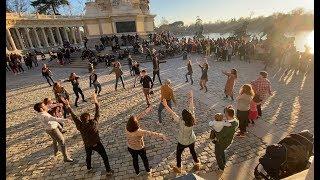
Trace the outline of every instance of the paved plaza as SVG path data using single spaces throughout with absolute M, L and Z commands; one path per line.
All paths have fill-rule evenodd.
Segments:
M 148 177 L 144 173 L 137 178 L 134 172 L 131 156 L 127 150 L 125 132 L 126 122 L 130 115 L 139 113 L 146 108 L 146 104 L 141 85 L 133 89 L 133 79 L 130 75 L 127 66 L 123 66 L 126 87 L 125 91 L 119 83 L 118 91 L 114 91 L 115 74 L 108 75 L 111 69 L 98 69 L 97 73 L 102 86 L 102 96 L 98 97 L 101 105 L 100 136 L 108 154 L 111 167 L 115 172 L 113 176 L 109 177 L 104 176 L 105 168 L 98 153 L 93 154 L 92 161 L 94 172 L 88 173 L 86 169 L 85 152 L 80 134 L 73 123 L 67 123 L 65 137 L 68 151 L 75 162 L 71 163 L 64 163 L 61 152 L 56 158 L 51 147 L 52 141 L 41 127 L 39 122 L 34 118 L 36 114 L 33 109 L 33 105 L 47 97 L 54 98 L 53 92 L 41 75 L 40 68 L 15 76 L 7 72 L 6 96 L 7 104 L 6 108 L 7 114 L 6 125 L 7 141 L 7 149 L 6 175 L 8 179 L 164 179 L 171 179 L 180 175 L 173 173 L 171 166 L 175 164 L 175 153 L 177 142 L 176 138 L 178 126 L 163 110 L 164 122 L 162 126 L 157 125 L 157 108 L 159 104 L 159 84 L 157 78 L 155 82 L 155 93 L 152 97 L 154 111 L 140 122 L 142 128 L 148 130 L 164 133 L 169 136 L 169 141 L 164 141 L 147 137 L 145 141 L 149 162 L 153 170 L 152 176 Z M 172 82 L 177 102 L 173 109 L 180 114 L 182 109 L 186 107 L 186 94 L 190 89 L 194 90 L 197 123 L 194 129 L 197 137 L 196 149 L 203 166 L 196 174 L 207 179 L 253 179 L 253 170 L 268 144 L 277 142 L 289 133 L 309 129 L 313 134 L 314 130 L 314 107 L 313 103 L 314 95 L 313 71 L 306 76 L 290 71 L 285 76 L 284 69 L 277 67 L 268 70 L 269 76 L 274 93 L 263 106 L 263 117 L 257 120 L 255 127 L 249 127 L 247 137 L 240 139 L 236 137 L 233 143 L 227 151 L 227 166 L 224 173 L 215 172 L 217 165 L 214 153 L 214 146 L 209 139 L 210 130 L 208 123 L 216 112 L 223 112 L 224 107 L 235 102 L 223 99 L 226 78 L 221 71 L 236 68 L 238 72 L 238 79 L 235 86 L 235 92 L 238 93 L 240 86 L 257 78 L 259 72 L 264 66 L 259 62 L 246 63 L 235 58 L 230 62 L 216 62 L 209 59 L 208 84 L 208 93 L 199 92 L 199 81 L 201 70 L 195 63 L 196 56 L 192 56 L 195 84 L 191 85 L 185 82 L 186 62 L 180 58 L 168 60 L 167 63 L 160 64 L 162 81 L 169 78 Z M 95 88 L 89 88 L 89 81 L 87 69 L 53 68 L 54 79 L 66 79 L 72 71 L 81 76 L 80 85 L 84 91 L 86 98 L 90 98 Z M 193 162 L 188 149 L 183 154 L 183 167 L 187 172 L 192 172 Z M 89 109 L 92 114 L 95 106 L 89 101 L 83 104 L 80 100 L 79 107 L 75 110 L 79 114 Z M 70 83 L 63 83 L 64 87 L 71 93 L 71 101 L 74 102 L 75 97 Z M 152 63 L 143 63 L 142 65 L 152 74 Z M 140 168 L 144 171 L 143 165 L 140 159 Z

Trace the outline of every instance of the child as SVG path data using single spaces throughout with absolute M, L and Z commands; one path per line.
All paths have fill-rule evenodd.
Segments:
M 258 105 L 261 101 L 261 100 L 258 95 L 255 95 L 250 104 L 249 117 L 248 116 L 249 122 L 250 123 L 253 125 L 255 124 L 254 121 L 255 120 L 258 118 L 257 103 Z
M 216 113 L 214 117 L 215 120 L 209 122 L 209 126 L 213 127 L 213 130 L 211 131 L 210 138 L 211 138 L 213 143 L 215 144 L 217 141 L 216 137 L 216 133 L 221 131 L 222 130 L 224 126 L 230 126 L 232 125 L 228 122 L 224 120 L 223 119 L 223 114 L 219 113 Z

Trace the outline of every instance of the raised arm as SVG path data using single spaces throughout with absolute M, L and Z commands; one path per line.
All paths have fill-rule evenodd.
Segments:
M 222 73 L 228 76 L 231 74 L 225 71 L 222 71 Z
M 193 91 L 191 90 L 188 94 L 188 104 L 189 102 L 188 106 L 189 110 L 194 117 L 195 115 L 195 111 L 194 113 L 195 109 L 194 104 Z
M 174 121 L 178 122 L 179 121 L 179 117 L 168 105 L 166 99 L 164 99 L 163 98 L 162 103 L 165 108 L 169 113 L 170 114 L 171 114 L 174 120 Z
M 151 106 L 149 107 L 142 112 L 136 116 L 138 121 L 153 110 L 153 107 Z
M 74 112 L 70 105 L 69 101 L 64 101 L 64 103 L 67 108 L 67 109 L 71 115 L 73 121 L 74 121 L 77 128 L 79 130 L 81 129 L 82 123 Z
M 167 138 L 164 134 L 150 131 L 144 130 L 140 130 L 140 132 L 141 132 L 143 136 L 148 136 L 152 137 L 159 138 L 166 140 Z

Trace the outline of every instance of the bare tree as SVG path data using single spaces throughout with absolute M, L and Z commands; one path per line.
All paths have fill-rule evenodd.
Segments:
M 22 12 L 26 12 L 30 10 L 30 1 L 28 0 L 7 0 L 6 3 L 7 9 L 9 9 L 13 11 L 18 13 Z

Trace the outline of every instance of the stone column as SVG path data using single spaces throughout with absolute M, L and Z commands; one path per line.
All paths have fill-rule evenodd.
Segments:
M 66 39 L 66 41 L 70 42 L 69 39 L 68 34 L 66 30 L 66 27 L 63 27 L 63 31 Z
M 49 32 L 49 37 L 51 41 L 53 44 L 53 46 L 57 46 L 56 42 L 55 41 L 55 40 L 51 27 L 48 28 Z
M 72 38 L 74 42 L 74 44 L 77 44 L 77 41 L 75 35 L 74 27 L 70 27 L 71 33 Z
M 42 36 L 43 36 L 46 48 L 47 47 L 49 47 L 49 45 L 46 34 L 43 27 L 41 27 Z
M 99 29 L 100 35 L 103 35 L 103 28 L 100 20 L 98 20 L 99 24 Z
M 13 50 L 13 51 L 17 50 L 16 46 L 12 37 L 9 29 L 6 28 L 6 35 L 8 38 L 10 44 Z
M 23 41 L 21 37 L 21 35 L 18 28 L 14 28 L 16 32 L 20 45 L 22 50 L 25 50 L 25 46 Z
M 77 29 L 79 36 L 80 44 L 84 43 L 83 42 L 82 35 L 81 34 L 80 27 L 77 27 Z
M 34 48 L 32 41 L 30 37 L 30 33 L 28 32 L 30 32 L 29 28 L 24 28 L 24 30 L 26 34 L 27 38 L 30 48 Z
M 85 35 L 87 38 L 89 36 L 89 32 L 88 27 L 87 25 L 84 25 L 84 29 Z
M 36 28 L 32 28 L 33 31 L 36 39 L 37 45 L 38 43 L 38 48 L 42 48 L 42 47 L 39 37 L 37 33 Z
M 60 32 L 59 27 L 56 27 L 56 30 L 57 38 L 59 42 L 58 42 L 61 46 L 63 43 L 63 42 Z

